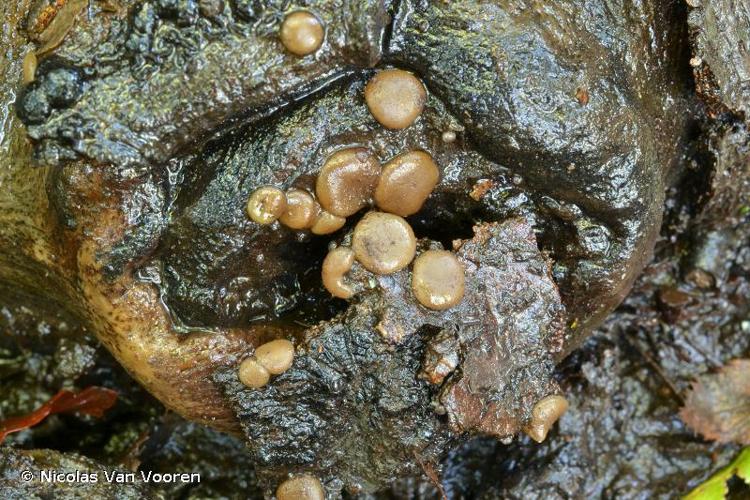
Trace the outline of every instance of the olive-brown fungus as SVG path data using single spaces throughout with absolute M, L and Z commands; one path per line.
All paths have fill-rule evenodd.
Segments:
M 285 339 L 277 339 L 264 344 L 260 346 L 256 349 L 255 356 L 260 364 L 271 374 L 276 375 L 282 374 L 291 367 L 294 357 L 294 345 L 289 341 Z
M 265 225 L 273 223 L 287 211 L 287 198 L 283 191 L 273 186 L 264 186 L 255 190 L 251 195 L 247 203 L 246 210 L 248 216 L 256 223 Z
M 369 203 L 378 180 L 381 170 L 378 160 L 365 148 L 346 148 L 336 152 L 328 158 L 317 177 L 316 186 L 316 195 L 322 207 L 332 214 L 341 217 L 348 217 L 363 208 Z
M 26 54 L 23 61 L 23 83 L 28 84 L 34 81 L 38 63 L 37 57 L 35 53 L 32 51 Z
M 308 192 L 298 189 L 292 189 L 286 192 L 287 205 L 286 209 L 279 219 L 282 224 L 292 229 L 305 229 L 312 226 L 318 213 L 318 206 L 314 198 Z
M 355 256 L 353 250 L 347 247 L 337 247 L 329 252 L 323 262 L 322 267 L 322 280 L 325 287 L 333 296 L 344 299 L 348 299 L 352 297 L 355 292 L 353 288 L 345 282 L 345 277 L 351 268 L 353 264 Z
M 430 155 L 423 151 L 411 151 L 400 155 L 389 161 L 384 167 L 374 194 L 374 199 L 378 207 L 383 210 L 404 217 L 411 215 L 419 211 L 439 181 L 439 172 L 438 168 Z
M 334 215 L 326 211 L 321 209 L 317 215 L 311 228 L 311 233 L 318 235 L 324 235 L 334 233 L 343 227 L 346 222 L 345 218 Z
M 323 25 L 319 19 L 311 13 L 306 11 L 298 11 L 290 13 L 286 16 L 281 26 L 280 35 L 281 42 L 288 51 L 298 56 L 305 56 L 316 52 L 321 46 L 323 42 L 325 33 Z
M 568 408 L 568 402 L 564 397 L 556 395 L 550 395 L 538 401 L 532 410 L 532 416 L 529 425 L 524 428 L 524 431 L 530 438 L 539 443 L 544 441 L 550 429 L 565 412 Z
M 378 72 L 367 84 L 364 92 L 367 105 L 374 118 L 385 127 L 391 129 L 404 129 L 413 123 L 421 113 L 424 107 L 427 95 L 424 86 L 420 80 L 410 72 L 397 69 L 389 69 Z
M 412 287 L 414 295 L 421 304 L 430 309 L 437 310 L 445 310 L 458 304 L 464 296 L 465 282 L 465 274 L 464 267 L 453 253 L 443 250 L 429 250 L 418 256 L 414 263 L 412 277 Z
M 265 386 L 268 382 L 270 378 L 270 374 L 266 368 L 253 356 L 243 360 L 239 367 L 238 376 L 241 382 L 246 386 L 253 388 L 259 388 Z
M 404 268 L 413 260 L 416 250 L 416 239 L 412 229 L 404 219 L 396 215 L 380 212 L 369 212 L 355 227 L 352 240 L 352 246 L 357 260 L 368 270 L 374 273 L 383 275 L 391 274 Z
M 325 491 L 319 479 L 311 475 L 307 474 L 293 477 L 283 482 L 276 490 L 276 496 L 277 500 L 324 500 L 326 496 Z

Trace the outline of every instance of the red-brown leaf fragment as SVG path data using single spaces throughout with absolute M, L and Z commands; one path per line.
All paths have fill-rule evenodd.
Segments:
M 12 417 L 0 422 L 0 442 L 2 442 L 8 434 L 20 431 L 38 424 L 48 416 L 57 413 L 74 412 L 98 417 L 102 417 L 105 412 L 113 406 L 117 398 L 117 392 L 101 387 L 91 386 L 77 393 L 66 390 L 61 390 L 41 407 L 28 414 L 16 417 Z
M 738 359 L 730 362 L 717 373 L 701 376 L 693 385 L 685 400 L 685 405 L 680 412 L 681 419 L 693 430 L 708 439 L 724 443 L 732 442 L 746 445 L 750 444 L 750 359 Z

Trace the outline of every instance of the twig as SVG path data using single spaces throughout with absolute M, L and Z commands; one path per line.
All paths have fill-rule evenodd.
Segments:
M 443 487 L 439 477 L 434 468 L 431 464 L 423 462 L 418 454 L 415 450 L 414 455 L 417 462 L 431 482 L 438 490 L 441 496 L 441 500 L 448 500 L 448 498 Z
M 680 402 L 680 403 L 684 405 L 684 398 L 680 393 L 676 386 L 666 374 L 658 363 L 644 350 L 633 340 L 626 334 L 624 336 L 627 342 L 636 349 L 639 353 L 651 366 L 659 376 L 660 376 Z

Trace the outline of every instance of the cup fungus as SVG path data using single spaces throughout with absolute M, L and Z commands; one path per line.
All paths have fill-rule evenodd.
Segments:
M 305 56 L 316 52 L 321 46 L 323 42 L 325 33 L 323 25 L 319 19 L 311 13 L 306 11 L 298 11 L 290 13 L 286 16 L 281 26 L 280 35 L 281 42 L 288 51 L 298 56 Z
M 567 401 L 564 397 L 556 395 L 550 395 L 538 401 L 532 410 L 532 416 L 529 425 L 524 428 L 524 432 L 532 439 L 538 443 L 540 443 L 544 441 L 550 429 L 567 410 L 569 405 Z
M 366 104 L 374 118 L 385 127 L 391 129 L 403 129 L 412 124 L 422 112 L 426 101 L 426 90 L 420 80 L 410 72 L 397 69 L 389 69 L 378 72 L 367 84 L 364 92 Z
M 294 346 L 290 341 L 283 339 L 277 339 L 264 344 L 257 348 L 254 355 L 243 360 L 239 367 L 238 376 L 241 382 L 245 385 L 251 388 L 259 388 L 264 386 L 270 381 L 270 375 L 278 375 L 283 373 L 291 367 L 294 357 Z
M 418 212 L 439 181 L 439 171 L 431 156 L 423 151 L 412 151 L 400 155 L 394 158 L 385 165 L 374 193 L 374 199 L 378 207 L 387 212 L 405 217 Z
M 337 247 L 329 252 L 323 262 L 322 267 L 322 280 L 325 287 L 333 296 L 344 299 L 350 299 L 355 293 L 353 288 L 345 282 L 345 277 L 351 268 L 353 264 L 355 256 L 353 250 L 347 247 Z
M 255 352 L 255 356 L 260 364 L 271 374 L 276 375 L 282 374 L 291 367 L 294 357 L 294 345 L 289 341 L 285 339 L 277 339 L 264 344 L 258 347 Z
M 270 378 L 270 374 L 266 368 L 254 357 L 249 357 L 242 361 L 239 368 L 238 377 L 243 384 L 251 388 L 259 388 L 265 386 L 268 382 Z
M 348 217 L 366 206 L 369 202 L 381 171 L 379 163 L 375 157 L 365 148 L 348 148 L 336 152 L 327 159 L 317 178 L 316 185 L 316 195 L 322 207 L 332 214 L 341 217 Z
M 246 210 L 248 216 L 256 223 L 265 225 L 273 223 L 287 211 L 287 198 L 283 191 L 273 186 L 264 186 L 255 190 L 251 195 L 247 203 Z
M 276 490 L 276 496 L 277 500 L 324 500 L 326 496 L 325 491 L 319 479 L 311 475 L 307 474 L 293 477 L 283 482 Z
M 430 309 L 437 310 L 445 310 L 458 304 L 464 296 L 465 282 L 465 274 L 463 266 L 455 255 L 448 251 L 442 250 L 429 250 L 418 256 L 414 263 L 412 277 L 412 287 L 414 295 L 421 304 Z
M 407 266 L 413 260 L 416 250 L 416 239 L 412 229 L 404 219 L 396 215 L 382 212 L 369 212 L 355 227 L 352 240 L 352 247 L 356 258 L 367 270 L 380 275 L 392 274 Z
M 298 189 L 291 189 L 286 194 L 287 205 L 286 209 L 279 219 L 282 224 L 292 229 L 305 229 L 311 227 L 314 222 L 319 209 L 315 200 L 308 192 Z
M 343 227 L 346 222 L 345 218 L 334 215 L 326 211 L 321 209 L 317 215 L 311 228 L 311 233 L 318 235 L 324 235 L 334 233 Z

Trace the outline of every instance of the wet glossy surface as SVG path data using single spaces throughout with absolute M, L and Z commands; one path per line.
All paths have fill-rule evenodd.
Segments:
M 682 104 L 686 57 L 674 47 L 686 26 L 678 11 L 685 6 L 651 1 L 621 9 L 590 2 L 543 4 L 522 1 L 518 10 L 487 2 L 401 2 L 386 36 L 376 2 L 315 3 L 331 34 L 309 66 L 279 51 L 277 30 L 284 13 L 243 0 L 226 3 L 227 11 L 189 9 L 207 2 L 184 2 L 177 10 L 162 9 L 163 2 L 144 2 L 128 15 L 101 14 L 96 1 L 59 49 L 64 65 L 39 64 L 38 83 L 18 99 L 40 158 L 55 164 L 80 157 L 93 165 L 70 164 L 48 180 L 46 172 L 17 169 L 28 157 L 27 144 L 8 106 L 3 173 L 2 277 L 15 298 L 21 290 L 43 290 L 37 303 L 84 312 L 94 321 L 89 327 L 167 404 L 215 402 L 211 405 L 177 407 L 211 423 L 212 409 L 242 393 L 241 388 L 210 400 L 201 389 L 212 384 L 210 374 L 195 367 L 228 366 L 237 384 L 236 363 L 253 345 L 222 343 L 232 332 L 191 333 L 175 343 L 160 301 L 192 325 L 245 327 L 283 316 L 286 327 L 329 320 L 346 307 L 328 302 L 318 272 L 328 244 L 287 229 L 254 231 L 242 210 L 253 188 L 267 184 L 311 190 L 318 167 L 334 150 L 366 143 L 382 162 L 408 149 L 424 148 L 446 169 L 443 184 L 410 221 L 418 235 L 446 245 L 469 232 L 473 222 L 528 215 L 550 260 L 570 315 L 568 326 L 583 332 L 564 341 L 575 346 L 621 297 L 647 257 L 663 209 L 660 198 L 672 155 L 692 174 L 683 217 L 695 226 L 662 246 L 679 245 L 679 267 L 661 274 L 619 313 L 623 331 L 585 351 L 564 377 L 573 406 L 543 447 L 476 445 L 467 460 L 447 459 L 445 483 L 459 493 L 474 481 L 492 481 L 498 496 L 537 496 L 539 484 L 552 485 L 572 497 L 584 490 L 628 495 L 674 493 L 675 481 L 693 481 L 711 468 L 708 445 L 694 441 L 672 416 L 678 405 L 659 375 L 628 341 L 651 353 L 680 391 L 694 373 L 711 370 L 729 357 L 748 354 L 741 319 L 746 318 L 745 259 L 733 236 L 742 206 L 741 159 L 747 133 L 718 129 L 690 139 L 716 149 L 718 175 L 706 166 L 715 153 L 687 161 L 679 157 L 682 120 L 699 118 Z M 323 464 L 320 470 L 352 484 L 392 484 L 392 471 L 421 475 L 412 451 L 443 457 L 440 426 L 434 427 L 430 389 L 416 379 L 426 342 L 404 333 L 405 344 L 394 353 L 371 338 L 373 324 L 397 334 L 398 317 L 389 322 L 353 305 L 347 319 L 361 317 L 356 336 L 336 321 L 308 332 L 310 344 L 324 337 L 279 384 L 290 392 L 261 401 L 278 419 L 248 428 L 258 460 L 277 468 L 260 479 L 269 495 L 286 472 L 279 464 L 304 459 L 292 432 L 311 432 L 309 442 L 347 453 L 346 470 Z M 373 120 L 363 101 L 363 85 L 372 74 L 349 69 L 372 66 L 386 39 L 386 62 L 413 69 L 432 91 L 420 119 L 401 131 L 389 131 Z M 375 433 L 363 425 L 358 444 L 386 436 L 396 444 L 374 462 L 330 435 L 317 419 L 321 406 L 305 406 L 311 393 L 335 400 L 347 392 L 357 404 L 342 404 L 332 418 L 364 415 L 380 426 Z M 13 100 L 26 48 L 15 42 L 13 55 L 0 65 L 13 71 L 6 96 Z M 467 424 L 499 430 L 512 421 L 489 422 L 469 413 L 465 397 L 451 412 Z M 652 303 L 664 287 L 675 287 L 691 297 Z M 245 112 L 250 129 L 215 130 Z M 460 468 L 489 448 L 498 452 L 463 474 Z M 451 341 L 432 348 L 451 367 Z M 541 351 L 529 357 L 541 375 L 549 368 Z M 468 196 L 478 179 L 493 179 L 476 199 Z M 24 316 L 10 298 L 2 321 Z M 356 385 L 359 377 L 379 379 L 378 392 Z M 128 276 L 141 265 L 149 282 L 133 282 Z M 89 366 L 83 354 L 60 366 Z M 138 344 L 112 343 L 129 338 L 123 332 L 137 333 Z M 576 89 L 586 85 L 589 101 L 583 106 Z M 441 140 L 445 130 L 460 131 L 453 142 Z M 522 396 L 518 377 L 507 397 Z M 681 276 L 705 276 L 699 288 Z M 170 369 L 151 371 L 150 358 Z M 397 277 L 390 275 L 379 286 L 392 287 Z M 271 434 L 280 444 L 278 449 L 264 441 Z M 3 32 L 8 41 L 23 30 Z M 302 103 L 278 107 L 303 95 Z M 663 468 L 648 467 L 656 456 Z M 351 353 L 335 361 L 332 353 Z M 202 150 L 206 136 L 215 140 Z

